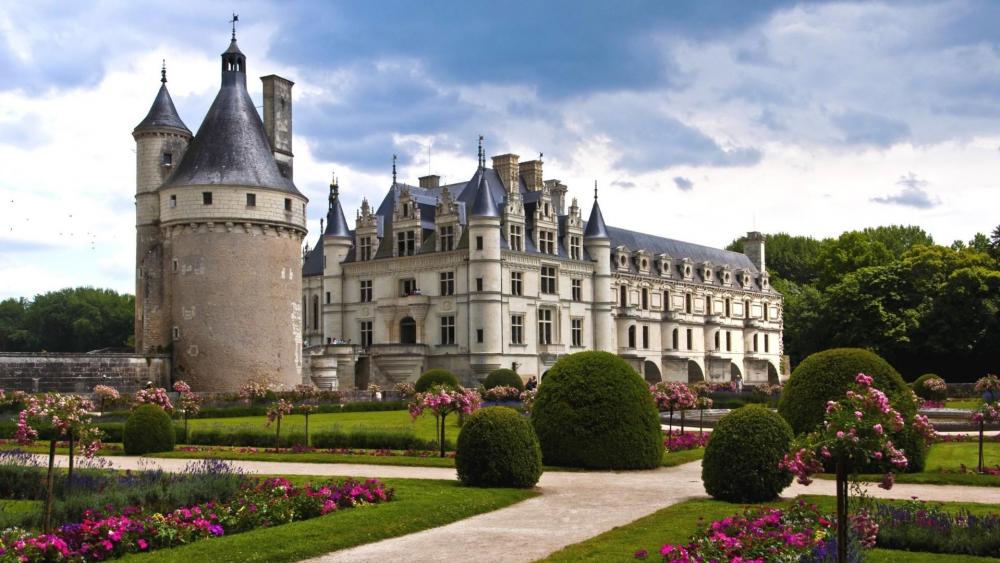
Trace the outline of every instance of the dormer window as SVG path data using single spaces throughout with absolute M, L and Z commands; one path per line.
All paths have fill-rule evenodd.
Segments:
M 366 261 L 372 259 L 372 244 L 371 237 L 365 236 L 360 238 L 359 243 L 359 260 Z
M 580 236 L 569 236 L 570 244 L 570 258 L 576 260 L 582 260 L 582 244 Z
M 626 267 L 627 265 L 627 257 L 623 256 L 621 256 L 620 259 L 620 264 L 622 267 Z
M 523 251 L 523 227 L 520 225 L 510 225 L 509 245 L 512 251 Z
M 550 207 L 549 203 L 545 202 L 543 206 L 543 216 L 545 217 L 549 217 L 550 215 Z
M 403 218 L 408 218 L 409 216 L 409 205 L 407 204 L 403 204 L 401 208 L 401 213 Z
M 413 256 L 415 253 L 415 232 L 411 230 L 409 231 L 402 231 L 397 233 L 397 256 Z
M 440 251 L 450 251 L 454 249 L 454 227 L 450 225 L 448 226 L 444 226 L 440 228 Z

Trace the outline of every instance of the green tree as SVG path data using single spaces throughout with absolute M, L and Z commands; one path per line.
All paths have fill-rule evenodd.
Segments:
M 60 290 L 38 295 L 31 301 L 9 299 L 0 304 L 0 349 L 7 351 L 25 351 L 82 352 L 109 347 L 124 347 L 133 331 L 134 307 L 134 297 L 127 294 L 120 294 L 112 290 L 81 287 Z
M 825 319 L 826 303 L 825 295 L 814 286 L 809 284 L 800 284 L 778 278 L 772 281 L 773 288 L 783 295 L 784 303 L 783 334 L 784 350 L 794 365 L 809 355 L 827 347 L 829 322 Z
M 873 239 L 862 232 L 851 231 L 843 233 L 836 239 L 824 241 L 817 260 L 819 286 L 825 288 L 836 284 L 845 276 L 862 268 L 884 265 L 893 259 L 893 255 L 881 241 Z
M 811 237 L 790 235 L 786 233 L 765 234 L 766 244 L 765 260 L 768 271 L 775 277 L 801 284 L 814 282 L 816 277 L 816 262 L 822 245 L 821 241 Z M 743 252 L 742 239 L 736 239 L 726 247 L 729 251 Z
M 990 240 L 984 233 L 976 233 L 973 238 L 969 241 L 968 246 L 974 250 L 988 254 L 990 250 Z
M 988 249 L 989 255 L 995 260 L 1000 261 L 1000 224 L 992 232 L 989 240 Z

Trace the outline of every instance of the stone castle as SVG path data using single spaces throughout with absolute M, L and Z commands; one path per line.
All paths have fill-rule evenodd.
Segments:
M 296 189 L 293 178 L 291 81 L 273 75 L 263 77 L 263 120 L 254 107 L 246 87 L 246 58 L 237 46 L 235 34 L 222 57 L 221 88 L 195 136 L 179 117 L 166 87 L 166 75 L 147 117 L 132 132 L 137 144 L 136 352 L 169 351 L 175 378 L 183 378 L 198 390 L 233 390 L 250 378 L 267 377 L 289 386 L 309 379 L 324 388 L 349 389 L 411 381 L 427 368 L 445 367 L 472 385 L 496 367 L 515 368 L 521 376 L 542 375 L 560 356 L 589 348 L 622 355 L 647 380 L 778 382 L 781 377 L 782 297 L 768 285 L 763 237 L 750 232 L 743 255 L 605 225 L 596 190 L 587 222 L 576 200 L 567 201 L 568 187 L 556 179 L 544 179 L 542 158 L 522 163 L 515 154 L 495 155 L 489 168 L 480 142 L 479 165 L 468 181 L 441 186 L 439 176 L 424 176 L 416 186 L 398 181 L 394 164 L 391 188 L 376 209 L 364 200 L 352 231 L 345 216 L 336 183 L 331 184 L 325 227 L 313 249 L 301 250 L 306 231 L 306 198 Z

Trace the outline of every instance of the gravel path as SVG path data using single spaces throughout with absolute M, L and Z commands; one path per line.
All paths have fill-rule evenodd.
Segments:
M 328 554 L 309 561 L 316 562 L 405 561 L 478 561 L 530 562 L 544 557 L 564 547 L 584 540 L 676 503 L 705 496 L 700 477 L 700 461 L 676 467 L 634 472 L 545 472 L 538 486 L 542 495 L 496 511 L 479 515 L 447 525 Z M 446 468 L 406 467 L 356 464 L 285 463 L 250 461 L 233 462 L 251 473 L 398 478 L 455 479 L 455 470 Z M 913 495 L 925 500 L 1000 503 L 1000 488 L 898 484 L 889 492 L 872 485 L 868 489 L 870 497 L 908 499 Z M 181 470 L 189 460 L 124 457 L 111 457 L 114 467 L 122 469 L 159 468 L 170 471 Z M 789 498 L 802 494 L 834 495 L 834 481 L 817 480 L 808 487 L 794 484 L 783 492 Z M 58 455 L 65 466 L 65 457 Z

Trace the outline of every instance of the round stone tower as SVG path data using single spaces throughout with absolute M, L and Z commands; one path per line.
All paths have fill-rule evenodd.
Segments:
M 584 246 L 596 264 L 593 287 L 594 348 L 601 351 L 616 352 L 616 344 L 612 311 L 613 300 L 611 290 L 611 248 L 610 237 L 597 198 L 597 188 L 595 183 L 593 207 L 584 232 Z
M 302 342 L 300 258 L 302 240 L 306 233 L 305 210 L 307 200 L 292 183 L 290 139 L 281 145 L 282 167 L 277 164 L 273 145 L 246 89 L 246 58 L 236 44 L 235 32 L 230 46 L 222 55 L 222 84 L 214 102 L 175 170 L 157 191 L 170 310 L 170 330 L 175 374 L 200 391 L 233 391 L 248 380 L 267 377 L 288 387 L 301 382 Z M 290 95 L 280 100 L 283 105 L 291 105 Z

